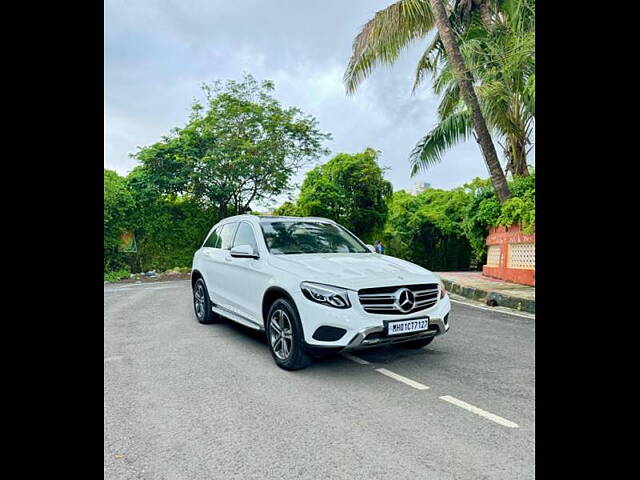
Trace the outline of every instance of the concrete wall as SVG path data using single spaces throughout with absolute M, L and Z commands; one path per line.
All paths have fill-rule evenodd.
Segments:
M 516 283 L 535 286 L 535 233 L 530 235 L 523 233 L 518 225 L 513 225 L 509 227 L 490 227 L 486 242 L 489 247 L 488 264 L 483 266 L 483 275 Z

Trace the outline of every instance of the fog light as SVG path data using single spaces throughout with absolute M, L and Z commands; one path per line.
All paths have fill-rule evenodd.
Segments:
M 329 326 L 320 326 L 314 333 L 312 337 L 313 339 L 321 341 L 336 341 L 343 337 L 346 332 L 345 329 Z

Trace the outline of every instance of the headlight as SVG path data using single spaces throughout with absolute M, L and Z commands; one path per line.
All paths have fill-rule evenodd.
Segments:
M 447 292 L 446 291 L 445 286 L 442 280 L 440 280 L 440 299 L 444 298 Z
M 312 301 L 341 309 L 350 308 L 351 305 L 348 296 L 347 290 L 342 288 L 321 284 L 306 282 L 301 282 L 300 287 L 305 297 Z

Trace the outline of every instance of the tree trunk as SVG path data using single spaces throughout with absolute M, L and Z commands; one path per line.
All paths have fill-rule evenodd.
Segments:
M 220 217 L 220 219 L 226 218 L 228 215 L 228 207 L 226 203 L 222 204 L 219 204 L 218 206 L 218 210 Z
M 505 175 L 500 164 L 495 148 L 480 107 L 474 88 L 471 74 L 467 71 L 449 22 L 447 13 L 442 0 L 430 0 L 435 23 L 452 68 L 463 98 L 467 106 L 471 111 L 476 140 L 480 147 L 498 198 L 501 203 L 505 201 L 510 197 L 510 193 Z
M 479 8 L 482 21 L 485 26 L 489 32 L 492 32 L 493 24 L 491 13 L 489 5 L 489 0 L 474 0 L 474 2 Z
M 512 169 L 511 169 L 513 176 L 528 176 L 529 174 L 526 158 L 526 142 L 521 138 L 514 137 L 513 139 L 508 139 L 507 144 L 509 151 L 509 156 Z

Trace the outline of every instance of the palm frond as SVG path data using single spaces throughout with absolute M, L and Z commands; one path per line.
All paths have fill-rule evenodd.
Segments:
M 413 88 L 412 87 L 412 92 L 414 92 L 422 82 L 428 73 L 435 73 L 445 58 L 444 48 L 440 39 L 439 34 L 436 34 L 423 53 L 417 64 Z
M 378 63 L 390 64 L 394 62 L 402 50 L 414 40 L 426 36 L 434 27 L 434 21 L 429 2 L 422 0 L 401 0 L 378 12 L 365 24 L 353 42 L 353 51 L 343 78 L 346 87 L 349 94 L 354 92 L 363 79 L 367 77 Z
M 458 82 L 452 81 L 447 86 L 443 93 L 441 101 L 438 107 L 438 115 L 441 120 L 451 115 L 462 105 L 464 105 Z
M 435 76 L 434 75 L 432 86 L 434 93 L 441 94 L 449 88 L 452 83 L 457 83 L 451 65 L 448 63 L 444 63 L 441 67 Z
M 523 95 L 524 103 L 528 113 L 533 117 L 535 117 L 535 72 L 528 77 L 524 90 L 525 94 Z
M 441 161 L 442 154 L 448 149 L 459 142 L 469 138 L 473 130 L 472 120 L 468 111 L 451 114 L 450 116 L 443 120 L 418 142 L 411 153 L 409 158 L 411 165 L 411 176 L 415 176 L 421 169 L 425 170 Z

